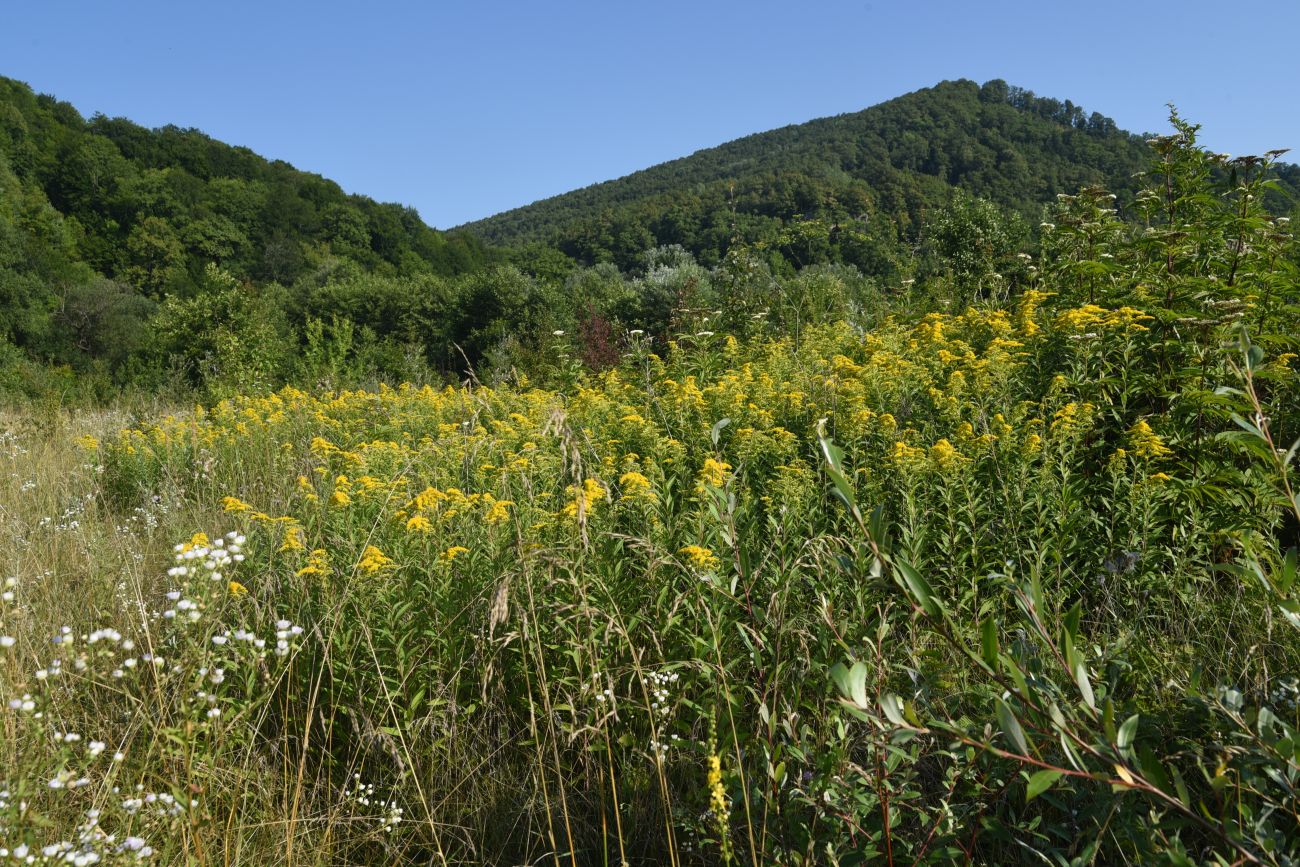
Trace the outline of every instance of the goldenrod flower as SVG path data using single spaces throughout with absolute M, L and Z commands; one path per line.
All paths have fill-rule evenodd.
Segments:
M 718 488 L 725 486 L 727 479 L 727 475 L 732 469 L 731 465 L 725 462 L 718 461 L 711 457 L 706 459 L 700 473 L 696 491 L 703 492 L 710 487 Z
M 329 573 L 328 555 L 326 549 L 314 549 L 308 557 L 308 564 L 296 572 L 297 577 L 318 576 L 325 576 Z
M 689 545 L 679 549 L 679 554 L 685 557 L 695 567 L 703 571 L 711 571 L 717 569 L 720 565 L 720 561 L 709 548 L 696 545 Z
M 367 574 L 374 574 L 386 568 L 396 565 L 394 561 L 385 555 L 381 550 L 374 546 L 368 546 L 364 551 L 357 565 L 360 571 Z
M 1140 420 L 1128 430 L 1129 441 L 1137 455 L 1144 458 L 1159 459 L 1172 454 L 1172 449 L 1165 445 L 1163 441 L 1150 427 L 1146 420 Z
M 242 584 L 236 581 L 231 580 L 228 585 L 228 589 L 231 596 L 241 596 L 249 594 L 247 588 Z
M 509 509 L 514 503 L 508 500 L 492 500 L 489 508 L 484 518 L 485 523 L 489 525 L 497 525 L 509 519 Z
M 652 488 L 652 484 L 642 473 L 635 471 L 629 471 L 620 476 L 619 485 L 622 492 L 623 499 L 637 501 L 655 502 L 657 498 Z
M 286 531 L 283 541 L 278 551 L 280 553 L 297 551 L 305 549 L 305 540 L 303 528 L 299 526 L 290 526 Z

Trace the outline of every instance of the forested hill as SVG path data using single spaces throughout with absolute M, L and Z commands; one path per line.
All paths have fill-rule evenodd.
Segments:
M 497 243 L 543 242 L 553 244 L 580 261 L 621 261 L 652 245 L 680 243 L 704 262 L 716 261 L 734 237 L 750 242 L 770 240 L 792 219 L 815 218 L 846 222 L 886 243 L 895 232 L 913 237 L 926 208 L 944 202 L 954 186 L 1034 219 L 1045 201 L 1085 185 L 1102 185 L 1123 197 L 1136 186 L 1133 175 L 1147 167 L 1151 153 L 1141 137 L 1119 130 L 1110 118 L 994 80 L 981 85 L 961 80 L 944 82 L 860 111 L 759 133 L 612 180 L 514 209 L 461 227 Z M 1293 173 L 1289 185 L 1300 186 L 1300 177 Z
M 210 262 L 241 279 L 289 283 L 327 255 L 349 259 L 369 270 L 399 275 L 426 271 L 452 275 L 481 265 L 482 247 L 472 238 L 437 232 L 423 223 L 414 209 L 346 193 L 334 182 L 213 139 L 199 131 L 171 126 L 150 130 L 124 119 L 97 115 L 87 120 L 70 104 L 35 92 L 22 82 L 0 77 L 0 183 L 7 205 L 0 221 L 17 216 L 45 270 L 76 270 L 79 264 L 154 297 L 190 289 Z M 45 227 L 33 235 L 33 224 Z

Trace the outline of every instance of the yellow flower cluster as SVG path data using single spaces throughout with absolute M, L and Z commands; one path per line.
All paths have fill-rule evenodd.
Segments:
M 686 558 L 692 566 L 703 571 L 712 571 L 717 569 L 721 562 L 711 549 L 697 545 L 687 545 L 680 549 L 679 554 Z
M 373 574 L 396 565 L 395 561 L 388 557 L 378 548 L 372 545 L 366 547 L 357 565 L 359 571 L 366 574 Z
M 1127 306 L 1111 310 L 1092 303 L 1080 307 L 1069 309 L 1058 314 L 1054 322 L 1055 327 L 1064 332 L 1077 335 L 1086 333 L 1095 335 L 1101 332 L 1109 331 L 1128 333 L 1147 330 L 1142 323 L 1154 318 L 1140 310 Z
M 1173 452 L 1152 429 L 1144 418 L 1135 424 L 1128 430 L 1128 440 L 1134 451 L 1139 457 L 1153 459 L 1157 459 L 1169 456 Z
M 980 306 L 956 314 L 934 313 L 911 323 L 888 318 L 866 333 L 844 322 L 815 326 L 792 338 L 758 339 L 715 346 L 708 366 L 682 348 L 647 358 L 644 369 L 591 375 L 571 391 L 413 386 L 313 395 L 290 387 L 268 396 L 238 397 L 121 432 L 98 446 L 108 472 L 141 487 L 213 468 L 229 494 L 220 503 L 230 517 L 261 537 L 274 568 L 309 579 L 356 571 L 383 580 L 403 567 L 457 562 L 457 572 L 488 568 L 516 545 L 523 556 L 609 535 L 652 539 L 656 563 L 671 551 L 695 571 L 717 570 L 723 561 L 698 543 L 717 488 L 755 505 L 764 520 L 788 512 L 809 514 L 826 502 L 815 433 L 822 418 L 853 464 L 854 482 L 878 500 L 918 481 L 953 480 L 946 493 L 989 468 L 1025 469 L 1059 456 L 1103 418 L 1058 371 L 1027 363 L 1031 353 L 1092 331 L 1139 336 L 1149 316 L 1133 308 L 1106 309 L 1092 304 L 1055 313 L 1045 292 L 1026 291 L 1009 311 Z M 1128 456 L 1156 460 L 1171 451 L 1144 421 L 1126 431 Z M 1098 353 L 1122 345 L 1098 340 L 1081 344 Z M 716 442 L 708 435 L 723 418 L 730 421 Z

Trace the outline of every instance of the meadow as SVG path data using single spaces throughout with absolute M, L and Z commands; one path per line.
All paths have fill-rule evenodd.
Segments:
M 579 335 L 551 333 L 536 369 L 489 382 L 261 391 L 187 408 L 142 404 L 79 414 L 37 406 L 6 415 L 0 445 L 0 548 L 6 585 L 0 615 L 0 863 L 417 864 L 1297 863 L 1300 858 L 1300 621 L 1295 544 L 1300 512 L 1291 470 L 1298 428 L 1296 248 L 1286 220 L 1261 211 L 1262 162 L 1236 166 L 1222 196 L 1207 196 L 1210 156 L 1172 135 L 1146 201 L 1146 227 L 1121 223 L 1102 190 L 1061 198 L 1022 283 L 918 298 L 901 288 L 836 320 L 791 325 L 774 311 L 682 310 L 671 335 L 619 334 L 617 363 L 600 371 L 580 364 Z

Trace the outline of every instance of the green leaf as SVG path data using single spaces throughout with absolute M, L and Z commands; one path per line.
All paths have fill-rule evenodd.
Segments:
M 1051 788 L 1058 779 L 1063 775 L 1063 771 L 1052 769 L 1043 769 L 1035 773 L 1030 777 L 1026 787 L 1025 798 L 1026 804 L 1036 797 Z
M 718 445 L 722 431 L 731 424 L 731 419 L 725 416 L 712 426 L 711 433 L 711 438 L 715 447 Z
M 1116 746 L 1121 750 L 1126 750 L 1132 745 L 1137 731 L 1140 714 L 1134 714 L 1125 721 L 1119 728 L 1116 738 Z
M 992 615 L 988 615 L 981 624 L 981 647 L 983 660 L 992 668 L 997 665 L 999 648 L 997 628 Z
M 867 674 L 866 664 L 857 661 L 851 667 L 847 667 L 841 663 L 837 663 L 830 669 L 830 675 L 842 697 L 860 709 L 865 709 L 868 705 L 865 687 Z
M 1264 438 L 1260 429 L 1254 424 L 1237 413 L 1233 413 L 1231 417 L 1234 422 L 1240 427 L 1249 433 L 1261 439 Z
M 893 693 L 886 693 L 880 697 L 880 707 L 888 719 L 894 724 L 900 726 L 905 725 L 903 714 L 903 710 L 904 704 L 900 697 Z
M 1077 642 L 1079 627 L 1081 616 L 1081 603 L 1077 602 L 1069 609 L 1064 618 L 1064 626 L 1066 634 L 1073 640 Z
M 1293 546 L 1286 553 L 1283 559 L 1282 566 L 1273 582 L 1278 593 L 1283 594 L 1287 593 L 1296 580 L 1297 574 L 1300 570 L 1298 566 L 1297 549 Z
M 1075 676 L 1080 692 L 1086 705 L 1092 710 L 1096 711 L 1095 697 L 1090 684 L 1086 662 L 1083 658 L 1079 658 L 1076 663 Z
M 1146 779 L 1167 794 L 1171 794 L 1173 790 L 1168 775 L 1152 749 L 1144 744 L 1138 751 L 1139 765 Z
M 901 577 L 901 584 L 923 611 L 928 615 L 936 618 L 942 616 L 942 607 L 935 599 L 931 588 L 925 580 L 910 563 L 900 558 L 894 558 L 893 563 L 897 577 Z
M 1008 704 L 999 697 L 996 704 L 997 715 L 1004 734 L 1021 755 L 1029 755 L 1028 744 L 1022 728 Z

